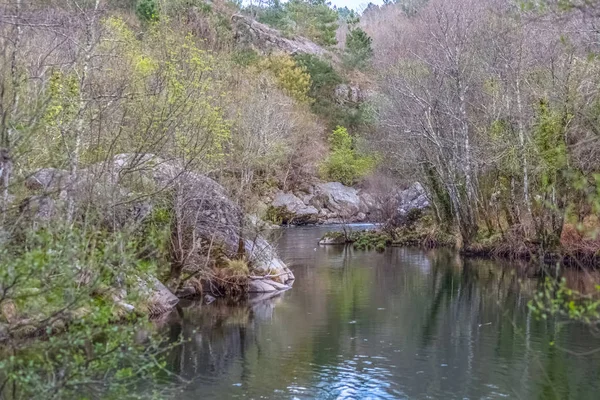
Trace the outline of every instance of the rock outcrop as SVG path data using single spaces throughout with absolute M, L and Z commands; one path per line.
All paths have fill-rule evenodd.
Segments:
M 414 209 L 423 209 L 428 208 L 430 204 L 425 190 L 419 182 L 415 182 L 407 189 L 400 192 L 398 196 L 398 206 L 397 210 L 399 215 L 404 215 Z
M 365 222 L 384 222 L 390 218 L 400 218 L 413 209 L 423 209 L 429 207 L 429 202 L 426 192 L 420 183 L 415 183 L 405 190 L 392 191 L 383 195 L 370 192 L 364 189 L 357 189 L 343 185 L 339 182 L 317 183 L 300 192 L 286 192 L 278 191 L 274 196 L 270 206 L 277 208 L 280 221 L 285 224 L 300 225 L 317 223 L 322 224 L 331 224 Z
M 356 215 L 360 212 L 360 200 L 357 190 L 351 187 L 346 186 L 338 182 L 329 182 L 316 185 L 315 188 L 315 195 L 311 201 L 313 204 L 317 204 L 322 208 L 326 208 L 336 214 L 339 218 L 349 219 Z
M 215 266 L 208 249 L 217 248 L 220 256 L 232 259 L 238 256 L 241 243 L 253 277 L 250 289 L 256 292 L 262 288 L 270 292 L 274 288 L 281 290 L 289 288 L 294 279 L 293 274 L 279 258 L 270 244 L 258 234 L 249 231 L 245 216 L 239 206 L 229 198 L 224 188 L 212 179 L 150 154 L 142 155 L 122 154 L 114 157 L 112 162 L 95 165 L 79 171 L 75 180 L 67 171 L 52 169 L 43 169 L 31 175 L 26 184 L 29 189 L 36 192 L 21 204 L 22 212 L 35 220 L 48 220 L 55 215 L 63 215 L 67 202 L 75 202 L 77 210 L 85 210 L 91 205 L 111 224 L 117 228 L 130 224 L 140 224 L 150 214 L 156 205 L 149 200 L 140 200 L 140 186 L 146 191 L 163 194 L 159 201 L 171 203 L 175 224 L 181 235 L 174 235 L 182 241 L 176 244 L 185 261 L 181 268 L 190 272 L 206 266 Z M 173 296 L 164 285 L 151 282 L 144 285 L 153 310 L 167 310 L 173 307 Z M 265 285 L 258 285 L 253 282 L 265 280 Z
M 287 224 L 301 225 L 314 223 L 318 223 L 319 211 L 314 206 L 308 205 L 302 200 L 292 193 L 280 191 L 275 194 L 272 204 L 271 205 L 277 208 L 281 208 L 280 216 L 282 220 L 281 222 Z
M 301 54 L 309 54 L 323 56 L 333 57 L 333 55 L 315 43 L 303 37 L 286 38 L 278 30 L 271 28 L 264 24 L 258 22 L 249 17 L 238 14 L 232 15 L 232 23 L 236 42 L 239 46 L 250 48 L 262 54 L 268 54 L 276 52 L 282 52 L 290 55 Z
M 369 93 L 357 86 L 350 85 L 346 84 L 340 84 L 335 87 L 335 99 L 337 103 L 342 104 L 352 103 L 353 104 L 359 104 L 365 101 L 369 97 Z

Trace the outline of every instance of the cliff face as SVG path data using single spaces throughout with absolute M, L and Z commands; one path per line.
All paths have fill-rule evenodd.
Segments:
M 234 32 L 234 37 L 238 45 L 251 48 L 256 51 L 262 54 L 269 54 L 275 52 L 283 52 L 291 55 L 300 54 L 308 54 L 333 57 L 333 54 L 323 48 L 315 43 L 303 37 L 286 38 L 278 30 L 271 28 L 248 17 L 238 14 L 232 15 L 232 24 Z

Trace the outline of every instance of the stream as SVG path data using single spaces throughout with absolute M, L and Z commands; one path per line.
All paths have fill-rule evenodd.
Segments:
M 168 369 L 186 381 L 171 397 L 178 399 L 504 399 L 600 399 L 600 351 L 600 339 L 585 326 L 536 318 L 527 306 L 543 277 L 542 271 L 532 266 L 488 260 L 466 259 L 449 250 L 426 250 L 407 248 L 391 248 L 381 253 L 336 246 L 317 246 L 318 239 L 333 227 L 298 227 L 280 229 L 275 240 L 281 257 L 297 276 L 293 289 L 273 297 L 266 295 L 254 296 L 244 303 L 230 303 L 219 299 L 210 304 L 182 303 L 182 311 L 171 316 L 162 326 L 173 338 L 183 335 L 187 341 L 171 350 L 167 357 Z M 583 290 L 590 281 L 584 273 L 570 270 L 567 277 L 571 285 Z

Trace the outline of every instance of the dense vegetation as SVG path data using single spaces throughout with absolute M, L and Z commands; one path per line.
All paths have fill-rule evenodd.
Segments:
M 269 218 L 261 198 L 276 189 L 289 190 L 321 178 L 354 185 L 381 175 L 402 183 L 421 181 L 434 207 L 420 223 L 429 238 L 454 238 L 458 248 L 472 249 L 484 243 L 512 250 L 563 251 L 595 259 L 600 248 L 597 232 L 600 203 L 600 133 L 599 50 L 594 28 L 599 11 L 587 2 L 513 3 L 507 0 L 429 0 L 389 2 L 381 8 L 370 5 L 361 17 L 347 9 L 335 9 L 323 0 L 272 1 L 256 4 L 194 0 L 0 1 L 0 292 L 0 398 L 50 398 L 131 396 L 131 384 L 165 375 L 161 355 L 167 345 L 159 341 L 147 323 L 161 308 L 149 300 L 157 277 L 174 292 L 200 276 L 246 280 L 251 270 L 241 242 L 237 256 L 227 258 L 213 241 L 201 241 L 183 221 L 186 185 L 158 186 L 159 168 L 187 177 L 210 176 L 224 186 L 225 193 L 242 211 L 235 227 L 242 237 L 257 226 L 241 221 L 245 212 Z M 231 15 L 242 13 L 281 31 L 288 38 L 303 36 L 322 46 L 323 54 L 268 52 L 238 45 Z M 393 240 L 379 233 L 356 239 L 358 248 L 381 248 Z M 536 304 L 562 314 L 567 311 L 544 296 Z M 54 170 L 66 185 L 42 178 Z M 422 237 L 404 226 L 410 245 Z M 363 95 L 347 95 L 359 86 Z M 198 270 L 186 273 L 185 268 L 193 263 Z M 594 313 L 581 313 L 590 322 Z
M 553 3 L 514 3 L 506 1 L 430 1 L 409 13 L 402 2 L 372 11 L 362 17 L 363 28 L 373 39 L 381 100 L 378 105 L 378 150 L 386 153 L 391 167 L 415 177 L 427 187 L 438 220 L 460 239 L 459 247 L 467 247 L 484 237 L 495 237 L 514 246 L 534 245 L 551 252 L 561 247 L 593 254 L 600 248 L 595 236 L 598 210 L 599 137 L 597 132 L 598 90 L 598 46 L 589 33 L 596 14 L 582 3 L 561 3 L 561 8 L 555 8 Z

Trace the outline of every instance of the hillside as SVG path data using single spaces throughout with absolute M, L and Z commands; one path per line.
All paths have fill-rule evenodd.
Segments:
M 104 375 L 116 385 L 101 388 L 115 398 L 128 390 L 129 378 L 149 379 L 157 370 L 161 341 L 139 344 L 138 332 L 147 332 L 148 319 L 168 315 L 182 298 L 244 300 L 249 293 L 277 293 L 291 288 L 295 277 L 268 239 L 282 225 L 339 224 L 345 233 L 326 237 L 328 244 L 358 243 L 384 251 L 386 246 L 447 246 L 469 255 L 498 256 L 593 267 L 599 262 L 600 164 L 600 50 L 595 34 L 599 12 L 587 2 L 524 2 L 520 7 L 507 0 L 451 0 L 391 1 L 380 7 L 371 4 L 362 14 L 318 0 L 273 1 L 248 4 L 222 0 L 14 1 L 0 1 L 0 260 L 0 352 L 13 355 L 0 363 L 0 398 L 29 398 L 42 393 L 59 398 L 77 395 L 77 382 Z M 381 222 L 380 233 L 348 234 L 345 226 L 355 222 Z M 143 366 L 134 374 L 127 362 Z M 26 357 L 32 343 L 41 349 Z M 16 394 L 4 396 L 10 385 Z

